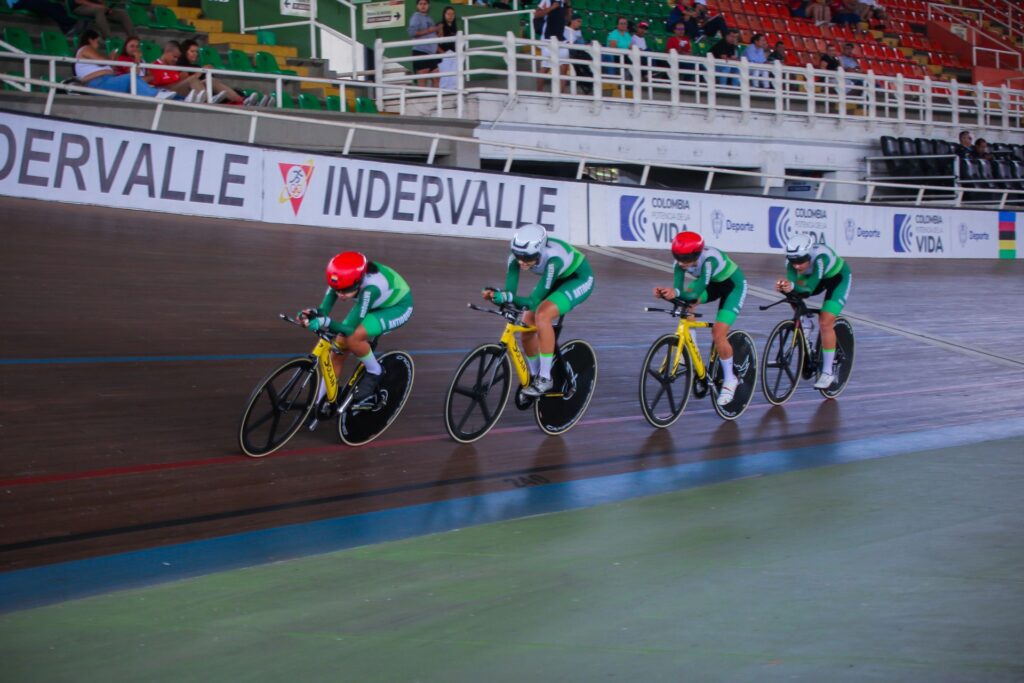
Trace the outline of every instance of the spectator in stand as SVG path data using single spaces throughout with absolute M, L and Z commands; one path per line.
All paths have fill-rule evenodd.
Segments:
M 646 34 L 649 27 L 649 23 L 645 21 L 641 21 L 637 25 L 635 34 L 632 37 L 631 45 L 637 47 L 640 51 L 645 52 L 650 51 L 647 43 Z M 649 65 L 650 61 L 647 56 L 640 56 L 641 68 L 641 78 L 645 81 L 649 79 L 649 74 L 645 68 Z
M 750 64 L 763 64 L 767 63 L 767 38 L 762 33 L 756 33 L 752 36 L 750 45 L 745 49 L 744 56 Z M 770 74 L 767 70 L 752 68 L 750 71 L 751 85 L 756 88 L 768 89 L 772 88 Z
M 161 57 L 154 61 L 149 71 L 151 85 L 173 91 L 178 98 L 190 102 L 201 102 L 205 97 L 205 90 L 200 79 L 203 74 L 184 72 L 175 70 L 152 68 L 158 66 L 176 66 L 181 56 L 181 48 L 179 42 L 171 40 L 165 44 Z
M 806 18 L 806 10 L 809 3 L 808 0 L 789 0 L 788 5 L 790 16 L 796 18 Z
M 960 157 L 973 158 L 973 135 L 968 131 L 964 130 L 959 133 L 958 142 L 953 145 L 955 154 Z
M 565 39 L 566 16 L 561 0 L 541 0 L 534 12 L 535 33 L 540 21 L 540 31 L 537 38 L 547 41 L 554 37 L 561 44 Z M 543 59 L 540 70 L 540 74 L 549 74 L 552 70 L 550 47 L 545 46 L 540 49 Z M 560 45 L 558 49 L 558 60 L 566 60 L 570 57 L 568 48 Z M 569 63 L 560 62 L 559 71 L 562 76 L 569 76 Z M 546 78 L 538 78 L 537 83 L 537 90 L 543 90 Z M 559 81 L 559 92 L 563 82 Z
M 423 39 L 437 35 L 437 25 L 429 15 L 430 4 L 428 0 L 417 0 L 416 6 L 417 12 L 408 20 L 407 33 L 411 40 Z M 437 73 L 440 59 L 428 57 L 437 54 L 438 50 L 437 46 L 433 44 L 426 44 L 413 47 L 411 56 L 421 58 L 413 62 L 413 68 L 418 75 L 425 75 Z M 438 87 L 437 79 L 429 78 L 419 78 L 418 85 L 425 87 Z
M 701 37 L 711 38 L 720 33 L 723 37 L 727 34 L 728 28 L 722 15 L 711 17 L 706 4 L 695 3 L 692 12 L 686 17 L 687 35 L 694 41 Z
M 992 160 L 994 156 L 990 150 L 988 142 L 983 138 L 978 138 L 975 142 L 973 147 L 972 154 L 973 158 L 981 160 L 980 159 Z
M 884 8 L 879 4 L 878 0 L 861 0 L 858 4 L 858 11 L 863 22 L 871 23 L 873 21 L 884 26 L 887 20 L 887 16 Z
M 838 4 L 838 11 L 832 11 L 833 18 L 832 19 L 833 23 L 841 25 L 846 24 L 850 26 L 856 26 L 861 20 L 858 8 L 859 3 L 858 0 L 839 0 Z
M 621 16 L 617 18 L 616 29 L 610 32 L 607 36 L 605 46 L 620 49 L 629 49 L 632 44 L 632 34 L 629 29 L 629 23 L 627 18 Z M 603 60 L 620 64 L 628 62 L 628 58 L 617 55 L 611 55 L 605 54 Z M 613 76 L 620 76 L 620 70 L 616 68 L 606 68 L 605 72 Z
M 74 66 L 75 77 L 85 86 L 115 92 L 130 93 L 133 81 L 131 74 L 116 75 L 110 66 L 81 63 L 77 61 Z M 108 56 L 100 52 L 101 36 L 96 30 L 88 29 L 80 36 L 78 49 L 75 56 L 75 60 L 107 60 Z M 174 93 L 168 90 L 158 90 L 136 76 L 134 80 L 137 95 L 155 97 L 165 99 L 174 97 Z
M 34 14 L 44 16 L 55 22 L 63 33 L 69 35 L 73 33 L 76 26 L 76 19 L 69 16 L 62 4 L 48 0 L 6 0 L 8 7 L 14 10 L 28 11 Z
M 838 58 L 840 65 L 847 76 L 852 73 L 862 73 L 862 69 L 858 61 L 854 55 L 855 45 L 851 42 L 846 42 L 843 46 L 842 54 Z M 846 95 L 856 95 L 860 93 L 859 87 L 863 85 L 862 79 L 851 79 L 847 77 L 846 82 Z
M 73 13 L 81 17 L 91 18 L 94 22 L 95 28 L 105 40 L 111 36 L 111 29 L 109 20 L 113 20 L 121 24 L 126 35 L 135 35 L 135 28 L 126 10 L 119 8 L 113 8 L 106 4 L 105 0 L 68 0 L 73 8 Z
M 819 57 L 819 61 L 818 68 L 833 71 L 838 70 L 840 64 L 835 46 L 832 43 L 826 46 L 826 52 L 821 54 Z
M 685 22 L 679 21 L 673 26 L 672 35 L 667 39 L 666 46 L 666 51 L 670 52 L 674 50 L 681 56 L 691 54 L 691 46 L 685 32 Z
M 832 13 L 831 9 L 825 0 L 814 0 L 805 9 L 807 18 L 815 22 L 816 25 L 821 26 L 831 23 L 832 19 Z
M 439 87 L 444 90 L 452 90 L 457 89 L 457 76 L 453 75 L 457 70 L 456 42 L 454 38 L 459 32 L 457 16 L 454 7 L 448 5 L 442 12 L 442 20 L 437 26 L 437 35 L 442 38 L 452 38 L 438 44 L 438 51 L 442 56 L 437 71 L 442 74 L 439 80 Z
M 772 52 L 767 55 L 767 62 L 781 61 L 785 65 L 787 60 L 786 47 L 782 41 L 777 41 Z
M 711 54 L 717 59 L 724 61 L 737 61 L 738 44 L 740 32 L 736 29 L 728 29 L 723 39 L 717 42 L 711 49 Z M 739 80 L 733 75 L 738 73 L 738 69 L 733 66 L 716 66 L 716 73 L 725 75 L 718 75 L 716 79 L 719 85 L 725 85 L 739 87 Z
M 213 98 L 209 103 L 216 104 L 226 100 L 230 104 L 240 105 L 245 104 L 255 104 L 257 96 L 253 94 L 247 99 L 229 86 L 204 73 L 199 73 L 199 79 L 203 84 L 202 89 L 206 89 L 205 82 L 209 79 L 212 83 Z M 181 52 L 176 66 L 189 67 L 199 67 L 199 47 L 196 40 L 185 40 L 181 45 Z
M 582 80 L 577 82 L 577 93 L 588 95 L 593 94 L 593 83 L 594 73 L 589 64 L 585 63 L 591 61 L 591 55 L 584 49 L 569 49 L 569 58 L 584 63 L 573 63 L 573 68 L 576 76 Z M 571 46 L 585 46 L 586 42 L 583 36 L 582 27 L 582 17 L 574 14 L 565 30 L 565 42 Z
M 136 36 L 128 36 L 120 52 L 116 54 L 112 52 L 110 57 L 119 61 L 139 65 L 143 64 L 140 45 L 140 39 Z M 113 66 L 114 75 L 119 75 L 130 73 L 131 69 L 127 66 Z M 151 79 L 145 68 L 138 68 L 137 72 L 139 76 L 148 83 L 152 84 Z

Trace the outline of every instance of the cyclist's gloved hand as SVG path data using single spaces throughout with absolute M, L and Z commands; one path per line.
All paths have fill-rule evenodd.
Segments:
M 512 292 L 506 291 L 495 291 L 493 295 L 493 302 L 500 305 L 512 302 L 513 298 Z
M 313 308 L 306 308 L 308 309 L 303 309 L 296 314 L 297 320 L 305 325 L 311 319 L 319 314 L 318 310 Z
M 314 331 L 328 330 L 332 320 L 327 316 L 315 316 L 309 320 L 308 328 Z

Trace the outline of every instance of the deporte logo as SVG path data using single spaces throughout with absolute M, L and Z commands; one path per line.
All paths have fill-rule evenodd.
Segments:
M 294 214 L 297 216 L 313 174 L 314 164 L 311 159 L 304 164 L 278 163 L 284 182 L 278 201 L 282 203 L 289 201 L 292 206 Z
M 859 225 L 854 218 L 850 218 L 845 221 L 844 226 L 844 235 L 847 243 L 852 245 L 855 240 L 860 239 L 881 239 L 881 231 L 877 229 L 869 229 Z
M 620 199 L 620 236 L 623 241 L 645 242 L 646 238 L 648 220 L 646 214 L 644 200 L 641 196 L 623 195 Z
M 987 241 L 991 239 L 989 233 L 985 232 L 976 232 L 968 228 L 967 224 L 961 223 L 959 227 L 959 239 L 962 246 L 966 246 L 969 241 Z

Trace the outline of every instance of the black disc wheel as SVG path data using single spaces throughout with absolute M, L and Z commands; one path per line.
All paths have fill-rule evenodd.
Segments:
M 538 398 L 534 404 L 535 416 L 538 426 L 549 435 L 563 434 L 573 427 L 586 412 L 596 387 L 597 373 L 597 359 L 593 348 L 585 341 L 577 339 L 566 342 L 559 347 L 559 353 L 552 367 L 553 391 Z
M 723 420 L 735 420 L 747 409 L 756 389 L 758 365 L 755 345 L 749 334 L 739 330 L 729 333 L 728 339 L 733 350 L 733 367 L 734 373 L 739 381 L 733 399 L 725 405 L 719 405 L 717 399 L 721 384 L 721 369 L 714 353 L 712 354 L 711 367 L 713 381 L 711 385 L 711 398 L 714 409 Z
M 504 346 L 497 344 L 487 344 L 479 347 L 468 354 L 457 369 L 447 395 L 445 413 L 445 425 L 450 436 L 457 441 L 464 443 L 476 441 L 487 433 L 499 419 L 507 402 L 511 385 L 511 364 Z
M 413 386 L 415 372 L 412 357 L 401 351 L 390 351 L 378 357 L 383 370 L 381 382 L 375 394 L 359 402 L 350 401 L 345 409 L 339 414 L 338 425 L 339 436 L 344 443 L 351 446 L 359 446 L 374 440 L 385 431 L 399 414 L 404 406 Z
M 834 325 L 836 336 L 836 352 L 834 360 L 833 370 L 836 380 L 829 388 L 819 390 L 822 395 L 828 398 L 835 398 L 845 389 L 853 368 L 855 356 L 855 340 L 852 325 L 846 318 L 836 318 Z
M 239 431 L 239 447 L 249 457 L 262 457 L 279 449 L 302 427 L 310 413 L 316 400 L 319 383 L 319 377 L 315 361 L 310 357 L 291 359 L 268 375 L 253 391 L 244 410 Z
M 666 334 L 655 341 L 647 352 L 639 382 L 639 394 L 642 411 L 645 418 L 653 427 L 664 428 L 670 426 L 680 417 L 688 402 L 693 384 L 693 375 L 687 354 L 684 349 L 677 360 L 678 335 Z
M 761 383 L 762 393 L 769 402 L 775 405 L 782 405 L 793 395 L 799 383 L 804 363 L 805 349 L 801 334 L 796 334 L 796 326 L 793 320 L 783 320 L 777 324 L 769 336 L 761 361 Z

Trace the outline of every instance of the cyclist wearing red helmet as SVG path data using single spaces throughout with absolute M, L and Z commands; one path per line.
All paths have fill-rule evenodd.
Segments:
M 676 262 L 674 273 L 674 285 L 670 287 L 654 287 L 654 297 L 666 299 L 679 298 L 692 303 L 703 303 L 709 301 L 720 300 L 719 308 L 712 330 L 713 342 L 721 363 L 723 382 L 717 401 L 719 405 L 726 405 L 732 401 L 738 382 L 733 369 L 733 350 L 728 338 L 729 331 L 743 305 L 747 290 L 745 275 L 733 260 L 724 252 L 714 247 L 705 246 L 703 238 L 695 232 L 684 231 L 675 236 L 671 249 Z M 686 272 L 694 278 L 684 288 Z
M 370 339 L 392 331 L 404 325 L 412 315 L 413 299 L 409 285 L 396 271 L 382 264 L 370 261 L 362 253 L 350 251 L 340 253 L 330 260 L 326 268 L 327 290 L 319 308 L 303 310 L 298 316 L 304 325 L 314 330 L 328 330 L 339 335 L 334 344 L 342 351 L 332 356 L 335 371 L 339 377 L 345 352 L 350 351 L 356 355 L 365 367 L 368 376 L 359 383 L 355 397 L 357 401 L 372 394 L 379 385 L 382 369 L 370 345 Z M 356 304 L 342 321 L 332 321 L 328 315 L 338 299 L 345 300 L 356 299 Z

